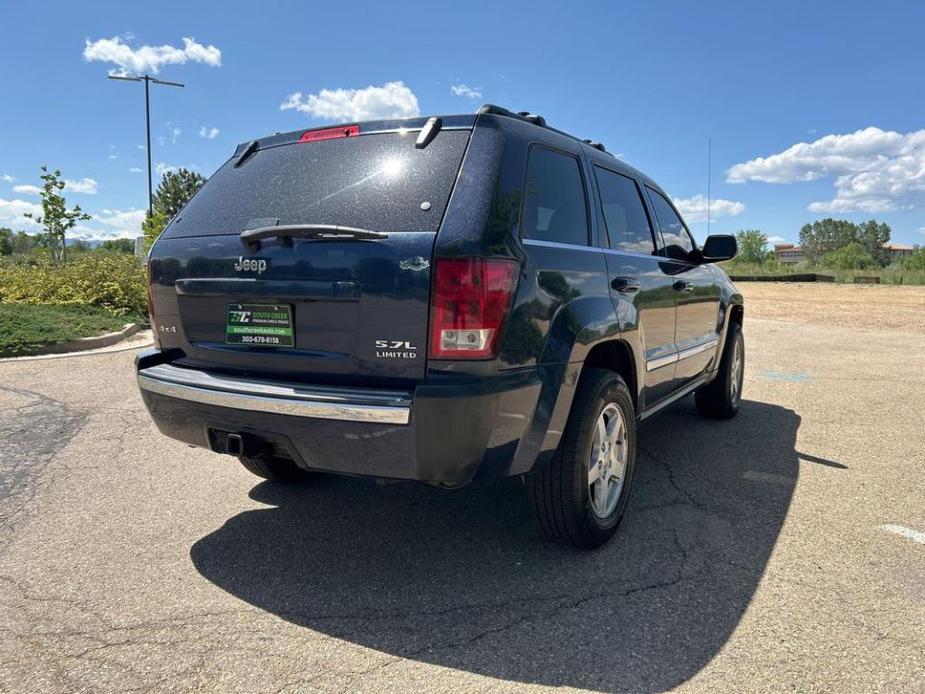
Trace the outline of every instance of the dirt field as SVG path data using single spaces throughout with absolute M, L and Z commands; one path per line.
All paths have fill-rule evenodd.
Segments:
M 925 286 L 867 285 L 851 285 L 822 283 L 737 282 L 737 286 L 743 294 L 746 308 L 746 317 L 868 330 L 893 330 L 909 333 L 925 334 Z

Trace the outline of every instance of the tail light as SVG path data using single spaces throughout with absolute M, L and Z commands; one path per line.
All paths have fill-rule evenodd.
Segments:
M 456 258 L 450 259 L 439 259 L 435 262 L 429 353 L 429 358 L 468 359 L 487 359 L 496 356 L 501 331 L 510 308 L 516 284 L 518 265 L 516 261 L 506 259 Z

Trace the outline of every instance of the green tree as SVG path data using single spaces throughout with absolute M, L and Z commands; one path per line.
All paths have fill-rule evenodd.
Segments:
M 90 220 L 91 216 L 83 212 L 78 205 L 71 209 L 67 208 L 65 199 L 61 192 L 65 185 L 59 170 L 49 172 L 46 166 L 42 166 L 42 179 L 44 183 L 40 193 L 42 210 L 41 216 L 35 216 L 31 213 L 25 213 L 25 217 L 31 219 L 44 227 L 43 240 L 49 249 L 52 259 L 66 261 L 66 233 L 80 221 Z
M 860 243 L 852 242 L 844 246 L 823 256 L 822 262 L 824 266 L 842 270 L 848 270 L 865 269 L 877 266 L 877 261 Z
M 11 255 L 13 252 L 13 233 L 11 229 L 7 228 L 0 228 L 0 255 Z
M 32 253 L 38 245 L 38 238 L 23 231 L 18 231 L 11 239 L 13 255 L 26 255 Z
M 813 263 L 818 262 L 827 254 L 838 250 L 852 243 L 858 244 L 865 249 L 868 254 L 878 262 L 884 265 L 890 260 L 882 247 L 890 238 L 891 230 L 888 225 L 871 220 L 859 225 L 846 220 L 827 218 L 803 226 L 800 232 L 800 243 L 808 260 Z
M 839 249 L 856 240 L 856 225 L 846 220 L 839 220 L 827 218 L 803 226 L 800 231 L 800 244 L 808 260 L 813 263 L 817 262 L 825 255 Z
M 889 253 L 882 248 L 890 239 L 891 233 L 891 229 L 886 223 L 878 223 L 872 219 L 864 223 L 857 225 L 855 241 L 865 248 L 869 254 L 877 260 L 882 266 L 888 264 L 890 260 Z
M 739 230 L 736 234 L 738 245 L 738 254 L 737 259 L 742 262 L 758 264 L 763 264 L 768 258 L 768 238 L 766 234 L 756 229 Z
M 146 215 L 142 225 L 143 239 L 143 248 L 146 254 L 163 231 L 167 221 L 166 215 L 155 208 L 153 215 Z
M 902 259 L 901 264 L 904 270 L 911 271 L 925 271 L 925 249 L 921 248 L 917 248 L 912 254 L 907 256 Z
M 110 252 L 126 253 L 130 254 L 134 254 L 135 243 L 133 239 L 125 238 L 106 240 L 99 246 L 99 250 Z
M 168 171 L 163 176 L 154 195 L 153 205 L 155 211 L 161 212 L 168 221 L 173 218 L 206 181 L 205 177 L 197 173 L 184 168 L 173 171 Z

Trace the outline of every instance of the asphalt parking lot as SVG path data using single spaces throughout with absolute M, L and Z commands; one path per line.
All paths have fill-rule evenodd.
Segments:
M 687 399 L 642 428 L 634 496 L 622 532 L 600 552 L 578 553 L 540 542 L 517 480 L 443 491 L 410 484 L 379 486 L 363 480 L 329 478 L 292 488 L 259 482 L 231 459 L 188 447 L 160 436 L 146 415 L 134 383 L 131 351 L 57 359 L 0 363 L 0 691 L 15 692 L 218 690 L 223 691 L 515 691 L 556 687 L 603 691 L 925 691 L 925 334 L 800 324 L 748 317 L 745 399 L 739 417 L 726 423 L 701 421 Z

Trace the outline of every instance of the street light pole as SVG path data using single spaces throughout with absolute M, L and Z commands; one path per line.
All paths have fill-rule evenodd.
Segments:
M 144 82 L 145 96 L 146 138 L 147 162 L 148 192 L 148 213 L 149 219 L 153 214 L 152 166 L 151 141 L 150 112 L 149 84 L 151 83 L 184 88 L 185 84 L 156 79 L 146 74 L 138 77 L 109 75 L 109 79 L 128 81 Z

